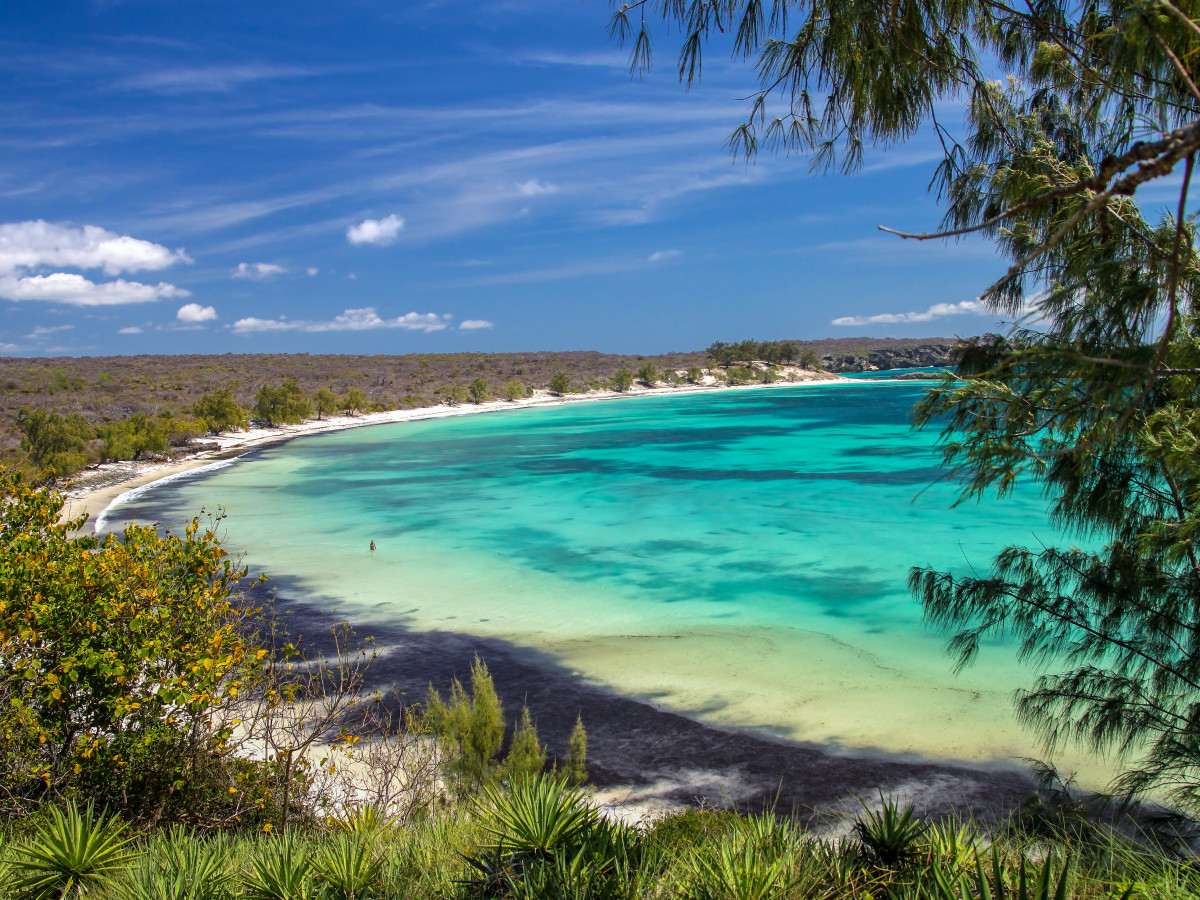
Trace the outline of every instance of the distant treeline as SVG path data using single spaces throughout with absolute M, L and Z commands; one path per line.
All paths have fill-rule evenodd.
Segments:
M 879 353 L 899 354 L 945 338 L 913 342 L 866 338 L 817 341 L 715 342 L 708 350 L 648 356 L 625 356 L 584 351 L 492 354 L 472 353 L 375 356 L 280 354 L 148 356 L 32 359 L 0 356 L 0 464 L 34 469 L 49 466 L 66 475 L 89 463 L 164 454 L 209 431 L 235 429 L 252 420 L 280 424 L 333 414 L 416 408 L 496 399 L 517 400 L 539 389 L 559 394 L 603 389 L 628 390 L 637 382 L 645 385 L 722 382 L 736 384 L 773 381 L 783 377 L 774 367 L 783 364 L 848 371 Z

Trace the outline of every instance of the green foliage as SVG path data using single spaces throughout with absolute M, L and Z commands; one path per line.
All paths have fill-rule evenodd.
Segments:
M 881 798 L 881 809 L 877 811 L 864 808 L 864 814 L 855 824 L 855 829 L 859 836 L 864 849 L 876 864 L 889 868 L 895 868 L 909 862 L 918 851 L 920 841 L 928 826 L 917 818 L 912 804 L 900 808 L 897 802 Z
M 706 843 L 723 833 L 740 826 L 740 817 L 734 812 L 723 809 L 707 809 L 685 808 L 662 816 L 654 821 L 647 838 L 667 852 L 677 855 L 684 851 Z
M 180 828 L 173 828 L 165 838 L 152 842 L 133 871 L 128 887 L 134 900 L 232 900 L 235 877 L 226 859 L 226 848 L 216 842 L 204 840 L 194 833 Z
M 436 689 L 430 684 L 426 713 L 426 721 L 432 732 L 449 750 L 448 766 L 463 790 L 469 790 L 490 780 L 497 769 L 496 757 L 502 746 L 506 729 L 501 703 L 485 663 L 476 656 L 471 671 L 471 694 L 469 698 L 458 678 L 453 681 L 449 701 L 444 703 Z
M 745 367 L 735 366 L 729 368 L 726 372 L 726 381 L 730 386 L 749 384 L 754 382 L 757 378 L 757 374 L 753 367 Z
M 17 424 L 22 434 L 21 446 L 36 468 L 61 476 L 69 476 L 87 464 L 87 444 L 94 436 L 94 429 L 78 414 L 62 415 L 55 411 L 39 407 L 33 410 L 21 409 L 17 417 Z
M 341 406 L 349 416 L 365 411 L 368 407 L 369 403 L 364 393 L 359 388 L 350 388 L 343 396 L 341 400 Z
M 256 396 L 254 407 L 254 415 L 272 426 L 301 423 L 312 414 L 312 404 L 304 395 L 296 379 L 287 377 L 277 386 L 263 385 Z
M 586 783 L 588 778 L 587 769 L 587 734 L 580 714 L 577 719 L 569 738 L 567 758 L 562 773 L 570 785 L 581 785 Z
M 561 396 L 571 391 L 571 381 L 569 376 L 564 372 L 557 372 L 551 378 L 549 382 L 549 388 L 552 393 Z
M 314 879 L 313 862 L 308 853 L 294 836 L 289 834 L 276 841 L 264 842 L 251 862 L 251 872 L 244 880 L 244 889 L 242 895 L 247 900 L 319 900 L 319 889 Z
M 660 372 L 654 364 L 649 362 L 644 362 L 638 369 L 636 373 L 636 378 L 648 387 L 653 387 L 662 377 Z
M 468 389 L 460 383 L 455 382 L 440 389 L 436 392 L 443 395 L 447 404 L 453 406 L 457 406 L 468 401 L 469 396 Z
M 63 898 L 85 895 L 129 868 L 135 858 L 130 846 L 132 841 L 123 822 L 114 816 L 95 816 L 90 802 L 84 812 L 72 804 L 63 809 L 50 807 L 47 820 L 19 850 L 12 864 L 17 890 L 37 898 Z
M 799 358 L 799 365 L 807 369 L 821 369 L 821 358 L 815 351 L 810 349 L 803 352 Z
M 518 380 L 512 379 L 505 383 L 503 389 L 503 396 L 505 400 L 512 401 L 520 400 L 527 396 L 527 390 L 524 384 Z
M 565 780 L 550 776 L 517 779 L 506 789 L 494 783 L 484 789 L 482 803 L 485 814 L 482 827 L 493 839 L 492 846 L 525 856 L 545 856 L 559 849 L 576 850 L 585 843 L 600 820 L 598 814 L 580 790 L 568 786 Z
M 233 399 L 232 388 L 227 387 L 205 394 L 191 406 L 191 413 L 203 421 L 208 431 L 214 434 L 245 429 L 248 419 L 248 413 Z
M 703 370 L 697 366 L 692 366 L 687 369 L 685 375 L 687 382 L 694 384 L 698 384 L 702 383 L 704 375 Z
M 342 401 L 330 388 L 323 386 L 313 394 L 312 401 L 318 420 L 337 411 L 338 409 L 343 408 Z
M 612 389 L 621 392 L 626 392 L 633 386 L 633 375 L 627 367 L 622 367 L 615 372 L 611 379 Z
M 236 609 L 230 599 L 244 573 L 227 559 L 210 528 L 193 519 L 182 536 L 160 535 L 154 527 L 129 525 L 119 537 L 71 536 L 84 520 L 62 521 L 63 496 L 33 489 L 12 474 L 0 477 L 0 656 L 6 663 L 0 670 L 0 772 L 9 815 L 54 794 L 77 789 L 100 801 L 121 805 L 132 815 L 189 799 L 187 785 L 221 748 L 226 735 L 210 726 L 212 713 L 236 697 L 256 661 L 243 640 L 241 624 L 248 612 Z
M 472 381 L 467 389 L 469 398 L 472 403 L 479 404 L 486 402 L 489 398 L 488 385 L 486 380 L 482 377 L 477 377 Z
M 503 767 L 505 777 L 509 779 L 519 779 L 531 777 L 541 773 L 546 763 L 546 753 L 539 741 L 537 731 L 528 708 L 523 706 L 520 719 L 515 729 Z
M 794 895 L 803 883 L 801 863 L 801 850 L 791 829 L 773 816 L 767 815 L 760 818 L 740 821 L 738 827 L 722 833 L 713 841 L 693 850 L 683 857 L 684 879 L 688 886 L 688 895 L 699 900 L 763 900 Z
M 699 76 L 701 52 L 709 40 L 729 40 L 736 55 L 753 58 L 762 87 L 730 142 L 735 151 L 753 155 L 760 143 L 808 154 L 816 166 L 856 170 L 868 145 L 897 143 L 930 126 L 944 152 L 931 181 L 945 209 L 941 233 L 910 237 L 954 239 L 970 234 L 989 239 L 1012 264 L 980 297 L 990 314 L 1017 319 L 1005 335 L 990 335 L 963 349 L 957 371 L 921 403 L 916 422 L 940 429 L 947 468 L 963 481 L 963 498 L 1010 490 L 1022 475 L 1037 478 L 1059 526 L 1088 546 L 1007 548 L 989 572 L 968 577 L 917 569 L 909 582 L 932 624 L 947 631 L 961 666 L 972 662 L 982 641 L 1010 642 L 1039 675 L 1017 698 L 1017 714 L 1052 749 L 1071 742 L 1112 758 L 1124 768 L 1112 788 L 1131 797 L 1157 790 L 1190 811 L 1200 810 L 1200 574 L 1195 541 L 1200 531 L 1200 266 L 1188 194 L 1200 141 L 1200 96 L 1194 63 L 1200 42 L 1194 5 L 1123 3 L 1102 5 L 920 2 L 904 9 L 868 2 L 802 4 L 655 0 L 616 8 L 612 33 L 634 37 L 634 68 L 648 64 L 652 22 L 682 29 L 679 73 L 688 83 Z M 940 103 L 967 98 L 962 133 L 951 132 L 935 114 Z M 1174 193 L 1167 211 L 1135 197 L 1149 187 Z
M 164 454 L 169 450 L 172 427 L 169 420 L 138 413 L 129 417 L 97 428 L 98 436 L 103 440 L 103 455 L 106 460 L 136 460 L 144 453 Z
M 372 840 L 363 833 L 336 835 L 324 842 L 316 854 L 313 866 L 317 883 L 323 888 L 321 900 L 371 900 L 379 889 L 384 861 L 377 851 Z

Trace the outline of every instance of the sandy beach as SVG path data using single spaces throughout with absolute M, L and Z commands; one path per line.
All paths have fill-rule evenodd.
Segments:
M 554 395 L 546 391 L 535 391 L 532 396 L 516 401 L 492 400 L 479 404 L 425 407 L 345 416 L 329 416 L 300 424 L 223 433 L 201 439 L 199 443 L 207 445 L 217 444 L 217 448 L 193 452 L 167 462 L 120 462 L 103 464 L 83 470 L 74 477 L 68 490 L 64 515 L 74 518 L 86 513 L 89 518 L 84 530 L 94 530 L 107 508 L 123 494 L 156 481 L 253 450 L 310 435 L 374 425 L 416 421 L 570 403 L 626 399 L 638 397 L 829 384 L 844 380 L 838 375 L 787 367 L 779 369 L 782 375 L 797 380 L 733 386 L 719 385 L 708 375 L 705 384 L 648 388 L 636 385 L 626 392 L 595 391 L 579 394 Z
M 858 812 L 858 798 L 869 799 L 881 792 L 913 801 L 923 813 L 971 815 L 994 820 L 1013 807 L 1032 787 L 1026 774 L 1011 763 L 974 766 L 876 753 L 850 753 L 700 721 L 594 683 L 546 653 L 506 641 L 444 631 L 421 632 L 399 627 L 382 629 L 374 622 L 367 630 L 385 652 L 375 671 L 378 688 L 394 691 L 394 702 L 421 701 L 430 682 L 445 691 L 454 677 L 465 679 L 477 652 L 487 660 L 503 697 L 529 704 L 552 754 L 562 754 L 576 715 L 582 713 L 588 725 L 592 775 L 602 801 L 639 810 L 698 803 L 733 804 L 746 810 L 774 805 L 831 828 L 841 828 Z M 365 426 L 485 413 L 524 407 L 706 391 L 761 389 L 765 385 L 735 387 L 695 386 L 556 396 L 543 394 L 522 400 L 332 417 L 297 425 L 224 434 L 205 440 L 217 446 L 170 462 L 109 464 L 83 472 L 69 491 L 68 514 L 89 513 L 88 529 L 96 527 L 104 510 L 125 493 L 154 482 L 302 436 Z M 327 615 L 288 590 L 288 576 L 278 572 L 272 580 L 278 610 L 289 613 L 288 629 L 311 637 L 321 634 Z M 776 387 L 829 384 L 842 379 L 805 373 L 803 381 L 779 382 Z M 119 511 L 104 522 L 105 530 L 119 524 Z

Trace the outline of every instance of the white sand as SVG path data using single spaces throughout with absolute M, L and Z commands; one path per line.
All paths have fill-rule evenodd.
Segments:
M 181 459 L 158 463 L 126 462 L 104 464 L 85 470 L 68 490 L 64 516 L 76 517 L 86 513 L 89 517 L 84 530 L 94 530 L 105 510 L 124 493 L 170 476 L 209 464 L 230 454 L 303 436 L 371 425 L 418 421 L 528 407 L 645 396 L 827 384 L 843 380 L 840 375 L 782 366 L 779 371 L 783 377 L 795 377 L 797 381 L 782 381 L 769 385 L 759 383 L 732 387 L 718 384 L 712 376 L 705 376 L 705 384 L 649 388 L 636 385 L 626 392 L 600 391 L 558 396 L 545 391 L 535 391 L 531 397 L 515 401 L 494 400 L 479 404 L 427 407 L 348 416 L 332 416 L 299 424 L 224 433 L 199 439 L 204 444 L 218 443 L 221 449 L 190 454 Z

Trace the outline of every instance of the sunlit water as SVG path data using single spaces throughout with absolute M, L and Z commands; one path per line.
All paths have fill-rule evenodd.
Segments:
M 1031 679 L 1005 648 L 989 648 L 975 667 L 954 677 L 940 637 L 925 630 L 905 580 L 913 564 L 983 572 L 1004 545 L 1061 540 L 1047 523 L 1045 503 L 1031 485 L 1007 499 L 953 507 L 955 487 L 940 482 L 934 436 L 909 430 L 910 411 L 923 385 L 902 382 L 778 388 L 594 402 L 358 429 L 306 438 L 252 454 L 233 465 L 152 487 L 109 511 L 109 524 L 127 519 L 179 523 L 202 509 L 226 509 L 225 545 L 255 569 L 286 575 L 288 591 L 332 607 L 351 620 L 494 636 L 550 652 L 588 679 L 714 723 L 751 728 L 826 746 L 978 761 L 1033 755 L 1040 747 L 1012 721 L 1010 692 Z

